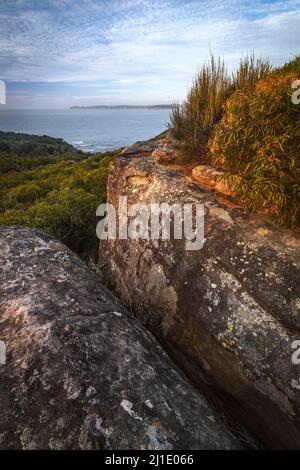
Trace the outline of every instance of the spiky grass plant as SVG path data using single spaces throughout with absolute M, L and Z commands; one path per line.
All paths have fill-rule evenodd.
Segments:
M 187 96 L 187 98 L 182 107 L 177 106 L 171 113 L 171 128 L 176 138 L 183 141 L 187 147 L 193 152 L 199 150 L 207 141 L 208 136 L 212 129 L 214 124 L 220 119 L 222 112 L 222 107 L 230 88 L 230 83 L 224 62 L 220 58 L 216 60 L 212 55 L 209 63 L 203 66 L 197 75 Z
M 272 67 L 268 60 L 264 60 L 260 58 L 255 57 L 254 53 L 253 53 L 241 59 L 239 67 L 232 75 L 232 93 L 238 90 L 249 89 L 253 89 L 258 81 L 264 78 L 269 75 L 272 71 Z
M 170 118 L 170 127 L 173 135 L 183 143 L 188 151 L 194 154 L 203 155 L 203 148 L 207 143 L 209 135 L 212 130 L 214 125 L 220 120 L 225 102 L 231 95 L 234 91 L 245 88 L 253 88 L 259 79 L 263 78 L 271 71 L 271 67 L 268 62 L 257 58 L 253 54 L 247 56 L 241 60 L 240 65 L 237 71 L 230 75 L 227 71 L 224 61 L 211 55 L 208 63 L 204 65 L 196 76 L 185 101 L 181 107 L 177 106 L 172 110 Z
M 253 211 L 264 211 L 274 216 L 277 222 L 283 225 L 290 226 L 299 225 L 300 191 L 300 105 L 293 104 L 291 97 L 292 92 L 291 83 L 298 78 L 296 74 L 279 75 L 275 74 L 257 82 L 254 90 L 245 89 L 236 91 L 227 102 L 222 120 L 216 125 L 209 142 L 209 147 L 213 164 L 226 170 L 227 174 L 233 183 L 236 195 L 245 207 Z

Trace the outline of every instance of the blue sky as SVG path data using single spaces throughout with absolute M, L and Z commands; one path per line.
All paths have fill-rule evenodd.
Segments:
M 273 64 L 279 65 L 299 52 L 300 40 L 300 0 L 252 0 L 248 1 L 226 0 L 203 1 L 198 0 L 0 0 L 0 78 L 6 81 L 8 94 L 6 108 L 66 108 L 73 105 L 112 104 L 158 104 L 182 100 L 197 70 L 208 57 L 210 49 L 214 54 L 224 57 L 230 69 L 237 66 L 240 56 L 254 50 L 258 56 L 268 56 Z

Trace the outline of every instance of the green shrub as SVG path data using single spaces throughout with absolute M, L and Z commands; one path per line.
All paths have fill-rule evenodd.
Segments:
M 38 200 L 45 192 L 41 186 L 37 182 L 31 183 L 33 182 L 27 182 L 29 183 L 19 185 L 7 191 L 3 198 L 2 203 L 5 208 L 13 208 L 21 204 L 30 204 Z
M 283 66 L 277 69 L 277 72 L 280 74 L 295 73 L 300 79 L 300 55 L 298 55 L 292 60 L 287 63 Z
M 291 99 L 292 90 L 291 84 L 297 77 L 294 73 L 285 75 L 273 75 L 259 81 L 254 90 L 245 89 L 234 93 L 226 103 L 222 120 L 216 126 L 209 141 L 209 147 L 213 164 L 225 169 L 232 180 L 237 196 L 244 205 L 251 210 L 262 210 L 273 215 L 277 222 L 286 225 L 296 225 L 299 221 L 300 173 L 300 106 L 294 105 Z
M 257 59 L 255 58 L 254 54 L 251 54 L 242 59 L 240 62 L 239 68 L 233 72 L 231 81 L 232 83 L 231 92 L 232 92 L 249 88 L 249 89 L 253 89 L 258 81 L 264 78 L 269 75 L 272 71 L 272 67 L 268 61 L 269 60 Z
M 224 105 L 227 99 L 234 91 L 245 88 L 253 88 L 259 79 L 266 76 L 271 71 L 271 67 L 268 62 L 259 59 L 255 59 L 254 55 L 248 56 L 241 60 L 239 69 L 229 76 L 224 63 L 220 58 L 216 60 L 212 54 L 209 63 L 203 66 L 194 81 L 185 101 L 181 107 L 177 106 L 171 111 L 170 120 L 170 128 L 174 137 L 182 142 L 188 151 L 203 157 L 209 135 L 212 130 L 214 125 L 221 119 Z
M 110 164 L 119 151 L 109 152 L 92 156 L 86 154 L 85 160 L 78 162 L 68 162 L 69 152 L 60 155 L 59 163 L 45 164 L 45 160 L 41 159 L 38 167 L 31 169 L 30 163 L 25 171 L 19 171 L 0 174 L 0 225 L 19 225 L 36 227 L 60 239 L 76 252 L 82 254 L 97 255 L 98 247 L 98 240 L 96 236 L 96 209 L 99 204 L 105 202 L 107 177 Z M 22 161 L 21 157 L 15 158 Z
M 193 152 L 197 151 L 202 145 L 206 143 L 209 134 L 215 122 L 220 119 L 222 111 L 222 106 L 228 94 L 230 83 L 225 67 L 224 62 L 219 59 L 216 61 L 212 55 L 209 63 L 204 65 L 197 75 L 182 107 L 177 106 L 171 112 L 171 128 L 175 137 L 180 140 L 184 140 L 185 145 Z
M 71 145 L 67 143 L 62 139 L 58 139 L 46 136 L 38 136 L 0 131 L 0 174 L 6 173 L 14 171 L 20 172 L 34 169 L 52 163 L 69 160 L 76 161 L 81 161 L 87 158 L 87 154 L 85 154 L 81 151 L 76 149 Z

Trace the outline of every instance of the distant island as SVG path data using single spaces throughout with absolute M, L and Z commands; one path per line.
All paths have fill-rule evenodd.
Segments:
M 150 105 L 146 106 L 138 105 L 118 105 L 114 106 L 104 105 L 84 106 L 73 106 L 69 109 L 172 109 L 176 106 L 173 104 L 163 104 L 161 105 Z

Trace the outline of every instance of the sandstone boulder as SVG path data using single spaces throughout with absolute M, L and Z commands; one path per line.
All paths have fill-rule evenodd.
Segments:
M 5 344 L 6 358 L 0 362 L 0 449 L 224 449 L 241 448 L 240 444 L 227 428 L 224 421 L 207 402 L 179 372 L 151 334 L 139 324 L 76 255 L 59 242 L 38 230 L 18 227 L 0 227 L 0 341 Z
M 169 143 L 170 141 L 167 139 L 163 139 L 158 142 L 157 146 L 151 155 L 158 163 L 166 164 L 173 163 L 176 161 L 176 153 L 172 147 Z
M 232 196 L 234 192 L 231 184 L 228 178 L 224 178 L 224 172 L 217 170 L 212 167 L 208 165 L 198 165 L 193 168 L 192 173 L 192 177 L 195 181 L 216 191 L 228 196 Z
M 108 185 L 108 201 L 117 208 L 119 195 L 127 196 L 129 205 L 135 203 L 203 203 L 205 207 L 205 244 L 200 251 L 187 251 L 185 240 L 110 240 L 100 243 L 100 262 L 103 271 L 126 304 L 134 310 L 138 318 L 160 337 L 175 360 L 200 389 L 213 399 L 218 406 L 249 427 L 270 448 L 300 448 L 300 366 L 292 359 L 296 342 L 300 340 L 300 245 L 299 234 L 275 227 L 269 222 L 246 214 L 241 208 L 230 208 L 220 202 L 214 193 L 203 187 L 196 186 L 175 170 L 160 166 L 151 155 L 154 151 L 152 142 L 150 149 L 145 143 L 138 149 L 138 145 L 118 158 L 111 169 Z M 135 177 L 141 182 L 138 186 Z

